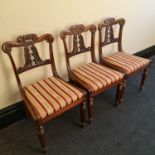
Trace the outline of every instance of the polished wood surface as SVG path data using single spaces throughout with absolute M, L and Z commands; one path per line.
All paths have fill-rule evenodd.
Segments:
M 80 105 L 80 113 L 81 127 L 83 127 L 85 119 L 85 115 L 86 105 L 85 106 L 86 100 L 86 92 L 83 90 L 73 85 L 71 86 L 80 91 L 84 94 L 83 97 L 80 98 L 76 101 L 57 111 L 56 111 L 50 115 L 49 115 L 43 119 L 41 119 L 37 120 L 36 115 L 37 115 L 30 105 L 31 101 L 30 101 L 25 93 L 21 80 L 19 75 L 29 70 L 34 69 L 41 66 L 47 65 L 51 65 L 52 75 L 60 79 L 60 78 L 57 73 L 53 54 L 53 49 L 52 44 L 54 40 L 53 36 L 50 34 L 45 34 L 41 36 L 37 36 L 36 34 L 29 34 L 27 35 L 19 36 L 16 41 L 17 42 L 5 42 L 2 46 L 3 51 L 9 56 L 15 75 L 20 92 L 22 99 L 25 101 L 26 109 L 27 116 L 31 115 L 31 116 L 34 120 L 36 124 L 36 127 L 38 131 L 38 135 L 43 151 L 46 151 L 47 147 L 45 136 L 44 125 L 52 119 L 75 107 L 75 106 Z M 42 43 L 44 41 L 48 44 L 49 50 L 49 58 L 43 60 L 40 56 L 36 46 L 35 45 L 39 43 Z M 16 65 L 13 55 L 12 57 L 12 52 L 16 52 L 11 49 L 16 48 L 16 50 L 22 49 L 21 48 L 21 46 L 23 49 L 22 53 L 23 55 L 24 61 L 24 65 L 18 68 L 17 69 Z
M 129 74 L 124 68 L 119 66 L 120 65 L 114 65 L 114 64 L 109 62 L 105 60 L 106 56 L 104 56 L 104 48 L 107 44 L 108 45 L 115 43 L 117 44 L 117 51 L 114 52 L 124 52 L 122 46 L 122 38 L 123 28 L 125 23 L 125 19 L 122 18 L 118 19 L 112 18 L 108 18 L 103 21 L 104 22 L 99 23 L 98 27 L 99 37 L 99 42 L 98 46 L 99 50 L 99 57 L 101 64 L 103 64 L 114 69 L 119 71 L 127 75 L 125 76 L 126 80 L 130 75 L 132 75 L 140 70 L 144 70 L 142 76 L 140 85 L 140 89 L 141 91 L 144 84 L 147 74 L 148 69 L 150 65 L 151 61 L 146 59 L 149 62 L 139 67 L 141 68 L 136 69 Z M 117 28 L 118 28 L 118 35 L 114 35 L 114 33 Z M 132 68 L 134 64 L 134 60 L 130 60 L 133 61 Z M 136 68 L 136 66 L 134 67 Z M 130 58 L 130 55 L 129 56 Z M 121 60 L 120 61 L 121 63 Z
M 86 90 L 88 93 L 88 112 L 89 122 L 92 122 L 93 110 L 93 98 L 100 93 L 114 86 L 114 85 L 118 85 L 117 93 L 116 98 L 116 105 L 120 104 L 122 102 L 125 86 L 125 79 L 123 78 L 119 80 L 116 80 L 115 83 L 109 84 L 105 87 L 103 87 L 99 90 L 92 93 L 92 91 L 84 86 L 82 80 L 81 82 L 77 81 L 72 71 L 72 70 L 70 62 L 70 58 L 74 56 L 75 58 L 75 56 L 85 52 L 90 52 L 92 62 L 97 64 L 97 63 L 95 55 L 95 48 L 94 50 L 95 44 L 95 38 L 96 26 L 92 24 L 93 25 L 85 26 L 81 24 L 79 25 L 75 25 L 70 27 L 68 30 L 62 31 L 60 35 L 63 42 L 65 54 L 67 68 L 68 72 L 69 80 L 75 84 Z M 89 45 L 86 48 L 84 37 L 85 32 L 90 33 L 91 36 Z M 66 39 L 70 37 L 72 37 L 72 43 L 68 43 Z M 67 48 L 71 45 L 69 44 L 73 44 L 73 48 L 70 52 Z

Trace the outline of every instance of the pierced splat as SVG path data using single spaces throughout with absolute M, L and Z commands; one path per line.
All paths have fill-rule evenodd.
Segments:
M 109 44 L 113 43 L 117 43 L 118 47 L 118 51 L 123 51 L 122 46 L 122 37 L 123 27 L 125 23 L 125 19 L 121 18 L 116 20 L 115 18 L 109 18 L 107 19 L 106 19 L 98 25 L 99 35 L 99 49 L 100 53 L 102 53 L 101 50 L 102 52 L 102 47 L 103 47 Z M 114 35 L 114 31 L 116 27 L 118 31 L 117 35 Z
M 53 56 L 52 44 L 54 40 L 52 35 L 50 34 L 46 34 L 39 36 L 38 36 L 35 34 L 29 34 L 27 35 L 19 36 L 16 41 L 8 41 L 4 43 L 3 42 L 2 49 L 9 57 L 12 64 L 17 81 L 18 84 L 20 88 L 20 90 L 22 89 L 21 86 L 22 84 L 20 80 L 19 74 L 23 73 L 24 72 L 35 68 L 41 66 L 50 64 L 54 76 L 57 76 L 57 71 L 56 73 L 55 65 L 54 61 Z M 36 43 L 41 44 L 42 42 L 46 42 L 49 46 L 49 50 L 47 50 L 49 54 L 50 57 L 46 57 L 48 58 L 44 60 L 41 59 L 35 46 Z M 11 50 L 14 49 L 19 50 L 19 48 L 21 49 L 22 47 L 23 51 L 21 51 L 21 53 L 23 56 L 24 61 L 23 64 L 25 64 L 21 67 L 17 68 L 16 64 L 14 60 L 14 55 L 13 57 L 12 52 L 16 52 Z
M 93 25 L 85 26 L 81 24 L 78 25 L 74 25 L 69 28 L 69 30 L 63 31 L 62 31 L 60 35 L 62 40 L 63 40 L 64 47 L 65 51 L 65 55 L 67 62 L 67 68 L 69 72 L 71 69 L 70 65 L 70 61 L 69 59 L 73 56 L 75 56 L 82 53 L 89 52 L 91 53 L 91 58 L 93 62 L 96 62 L 94 50 L 95 34 L 96 30 L 96 26 L 92 24 Z M 89 34 L 88 33 L 90 34 L 90 40 L 89 42 L 88 40 L 86 45 L 85 34 Z M 68 42 L 66 38 L 72 38 L 71 42 L 72 48 L 71 50 L 70 48 L 70 42 Z
M 33 34 L 29 35 L 22 36 L 17 38 L 17 42 L 23 44 L 24 48 L 24 58 L 25 62 L 23 67 L 18 68 L 18 73 L 24 72 L 23 71 L 36 66 L 43 64 L 44 62 L 40 57 L 38 53 L 38 51 L 36 47 L 34 45 L 37 41 L 37 36 L 36 36 Z
M 114 39 L 113 29 L 111 25 L 110 28 L 108 25 L 105 30 L 105 37 L 104 42 L 107 43 L 112 42 Z
M 105 35 L 103 44 L 105 45 L 118 41 L 118 40 L 119 39 L 114 37 L 114 33 L 112 25 L 109 26 L 109 25 L 105 27 Z
M 39 55 L 36 47 L 35 46 L 31 46 L 31 50 L 34 52 L 31 53 L 34 59 L 33 58 L 33 62 L 36 64 L 41 63 L 43 62 Z M 31 56 L 31 58 L 32 58 L 32 57 Z
M 24 67 L 31 67 L 32 66 L 40 63 L 43 62 L 39 56 L 38 52 L 35 46 L 30 46 L 32 47 L 27 46 L 25 47 L 24 48 L 24 56 L 25 62 Z
M 85 51 L 88 51 L 88 48 L 85 47 L 83 36 L 81 34 L 79 35 L 74 35 L 73 40 L 73 49 L 71 53 L 73 54 L 77 54 Z

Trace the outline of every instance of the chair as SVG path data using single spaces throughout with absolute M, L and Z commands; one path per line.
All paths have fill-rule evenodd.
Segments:
M 147 74 L 149 66 L 150 66 L 151 60 L 150 60 L 133 55 L 123 52 L 122 45 L 122 35 L 123 27 L 125 23 L 125 20 L 122 18 L 116 20 L 113 18 L 109 18 L 105 20 L 98 25 L 99 35 L 99 55 L 100 61 L 101 63 L 119 71 L 126 74 L 126 78 L 140 70 L 144 70 L 141 81 L 140 86 L 140 91 L 142 90 Z M 107 45 L 114 44 L 112 43 L 117 43 L 118 47 L 118 51 L 117 51 L 114 53 L 107 56 L 104 56 L 102 50 Z M 114 28 L 117 28 L 117 25 L 119 30 L 118 35 L 114 35 Z
M 81 24 L 82 25 L 78 25 L 72 26 L 68 29 L 70 30 L 62 31 L 60 35 L 64 45 L 65 55 L 68 73 L 69 77 L 69 81 L 76 84 L 84 89 L 88 92 L 88 111 L 89 123 L 93 122 L 92 121 L 93 103 L 93 97 L 109 88 L 110 88 L 115 85 L 118 85 L 117 89 L 116 98 L 116 105 L 120 104 L 122 101 L 125 87 L 124 74 L 118 72 L 112 69 L 106 67 L 97 63 L 96 61 L 94 48 L 95 44 L 95 35 L 96 29 L 95 25 L 90 25 L 85 27 L 85 26 Z M 71 64 L 70 59 L 84 52 L 90 52 L 92 62 L 87 64 L 84 64 L 73 69 L 71 68 Z M 86 35 L 88 32 L 91 36 L 91 40 L 88 47 L 86 47 L 85 40 Z M 73 43 L 69 42 L 68 43 L 69 38 L 72 38 Z M 69 46 L 70 48 L 72 43 L 72 48 L 73 47 L 71 51 L 69 50 Z M 85 37 L 84 36 L 85 33 Z
M 62 80 L 58 75 L 56 69 L 53 55 L 52 44 L 54 39 L 52 35 L 48 34 L 43 35 L 38 37 L 36 34 L 29 34 L 27 35 L 19 36 L 16 42 L 5 42 L 2 46 L 3 51 L 9 56 L 14 72 L 20 92 L 21 96 L 25 103 L 27 112 L 28 112 L 35 122 L 38 132 L 39 139 L 42 147 L 43 151 L 46 151 L 47 147 L 45 138 L 44 125 L 51 120 L 78 105 L 80 105 L 81 127 L 84 123 L 84 118 L 86 106 L 85 105 L 86 97 L 86 93 L 85 91 L 74 86 Z M 42 79 L 38 81 L 25 86 L 22 85 L 21 76 L 22 73 L 41 66 L 45 66 L 46 65 L 51 65 L 51 69 L 53 73 L 53 76 Z M 43 44 L 44 40 L 48 43 L 49 49 L 49 58 L 44 60 L 40 56 L 38 52 L 36 44 L 41 43 Z M 23 67 L 17 68 L 14 57 L 12 53 L 12 48 L 17 49 L 21 52 L 25 61 Z M 23 51 L 20 51 L 22 47 Z

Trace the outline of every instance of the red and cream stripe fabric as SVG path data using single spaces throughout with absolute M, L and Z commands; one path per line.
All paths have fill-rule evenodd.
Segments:
M 139 69 L 149 64 L 150 60 L 136 56 L 128 54 L 124 52 L 117 52 L 115 53 L 110 55 L 103 58 L 103 60 L 115 66 L 117 66 L 122 69 L 125 73 L 130 74 Z
M 99 90 L 113 83 L 114 83 L 119 80 L 123 78 L 123 74 L 120 73 L 116 71 L 106 67 L 99 64 L 94 63 L 90 63 L 76 68 L 72 70 L 73 75 L 75 80 L 85 87 L 86 88 L 92 92 L 98 91 Z
M 25 87 L 24 88 L 25 93 L 27 97 L 31 103 L 31 107 L 33 107 L 32 111 L 33 110 L 37 116 L 35 117 L 38 119 L 42 119 L 49 115 L 53 114 L 54 112 L 58 111 L 66 106 L 71 104 L 84 96 L 84 94 L 67 83 L 58 78 L 54 77 L 51 77 L 49 78 L 44 79 L 32 84 Z

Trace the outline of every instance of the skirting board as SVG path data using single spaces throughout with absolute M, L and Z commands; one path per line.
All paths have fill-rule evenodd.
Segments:
M 23 101 L 21 101 L 19 102 L 14 104 L 10 106 L 3 108 L 5 109 L 0 110 L 0 129 L 4 128 L 14 123 L 26 118 L 24 107 L 24 105 Z M 152 46 L 147 48 L 141 51 L 135 53 L 134 55 L 140 56 L 146 58 L 148 58 L 154 55 L 155 55 L 155 45 Z
M 21 120 L 25 118 L 25 114 L 24 105 L 23 101 L 19 101 L 21 102 L 16 103 L 4 108 L 1 110 L 0 111 L 0 129 L 1 129 Z
M 155 45 L 154 45 L 152 46 L 151 46 L 145 49 L 138 52 L 134 53 L 134 55 L 146 58 L 150 58 L 151 56 L 155 55 Z

